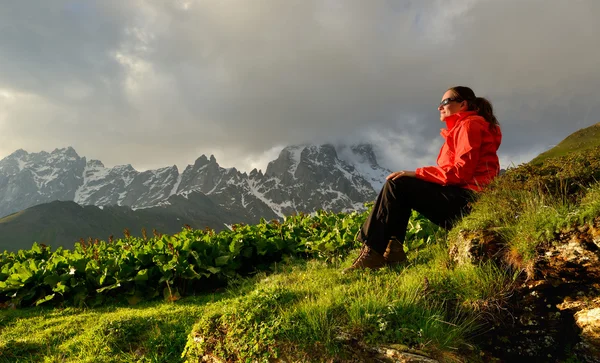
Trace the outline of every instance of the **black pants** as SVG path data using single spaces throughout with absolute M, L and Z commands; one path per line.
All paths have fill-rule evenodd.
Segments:
M 394 181 L 388 180 L 383 187 L 368 218 L 364 224 L 359 235 L 359 240 L 379 253 L 384 254 L 390 238 L 395 237 L 402 243 L 405 237 L 409 219 L 413 208 L 434 223 L 446 229 L 450 229 L 456 220 L 469 212 L 469 202 L 473 201 L 476 195 L 474 191 L 455 186 L 444 186 L 412 177 L 402 177 Z

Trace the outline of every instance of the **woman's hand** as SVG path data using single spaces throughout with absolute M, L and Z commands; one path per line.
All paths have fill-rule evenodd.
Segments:
M 386 179 L 387 180 L 396 180 L 400 178 L 401 177 L 416 177 L 416 173 L 413 171 L 397 171 L 399 172 L 394 172 L 387 176 Z

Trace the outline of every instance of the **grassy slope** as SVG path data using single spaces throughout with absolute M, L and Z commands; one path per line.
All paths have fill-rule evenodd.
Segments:
M 134 210 L 120 206 L 109 206 L 102 209 L 95 206 L 81 206 L 71 201 L 56 201 L 35 206 L 0 219 L 0 251 L 16 251 L 20 249 L 29 249 L 34 242 L 42 243 L 51 246 L 55 249 L 60 246 L 67 248 L 73 248 L 75 242 L 89 237 L 107 240 L 110 234 L 114 233 L 114 238 L 120 238 L 123 234 L 124 229 L 128 228 L 132 236 L 141 236 L 143 227 L 147 230 L 148 235 L 152 235 L 152 230 L 156 228 L 160 233 L 171 234 L 181 231 L 184 224 L 201 229 L 208 226 L 218 231 L 224 228 L 222 222 L 228 220 L 224 212 L 207 198 L 201 195 L 194 194 L 188 198 L 178 197 L 176 202 L 172 197 L 172 204 L 168 206 Z M 236 219 L 244 221 L 243 216 Z
M 600 123 L 599 123 L 573 133 L 551 149 L 539 155 L 530 162 L 533 164 L 538 165 L 550 158 L 554 158 L 566 155 L 573 152 L 579 152 L 596 147 L 600 146 Z
M 31 309 L 7 311 L 0 318 L 0 362 L 36 362 L 40 361 L 83 362 L 132 362 L 142 357 L 146 360 L 169 362 L 178 361 L 188 333 L 194 323 L 199 317 L 211 296 L 200 298 L 191 298 L 177 304 L 151 303 L 136 307 L 110 307 L 95 309 Z
M 445 249 L 439 246 L 411 255 L 411 266 L 342 276 L 339 266 L 316 261 L 292 261 L 276 266 L 273 273 L 240 281 L 227 291 L 182 299 L 174 303 L 154 302 L 131 307 L 125 306 L 94 309 L 50 309 L 36 308 L 4 311 L 0 321 L 0 362 L 64 361 L 69 362 L 130 362 L 134 361 L 177 362 L 185 349 L 185 358 L 197 361 L 201 351 L 217 353 L 234 361 L 249 359 L 261 361 L 265 354 L 285 356 L 292 361 L 323 361 L 335 357 L 365 361 L 364 352 L 340 340 L 340 336 L 350 336 L 367 345 L 386 344 L 401 344 L 425 351 L 432 356 L 451 358 L 457 350 L 468 349 L 466 337 L 479 329 L 474 319 L 484 313 L 490 302 L 502 300 L 508 292 L 504 288 L 509 277 L 492 266 L 451 268 Z M 211 329 L 216 322 L 220 329 Z M 341 265 L 352 263 L 350 258 Z

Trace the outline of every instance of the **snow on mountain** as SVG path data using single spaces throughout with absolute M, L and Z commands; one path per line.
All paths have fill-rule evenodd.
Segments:
M 358 172 L 369 182 L 374 190 L 379 191 L 381 190 L 386 180 L 386 178 L 392 171 L 388 169 L 381 167 L 377 162 L 373 146 L 369 144 L 360 144 L 348 147 L 343 145 L 336 148 L 340 158 L 348 163 L 353 165 Z
M 298 167 L 301 161 L 301 158 L 302 152 L 306 146 L 307 145 L 303 145 L 301 146 L 292 146 L 285 149 L 283 149 L 289 151 L 289 157 L 291 162 L 289 171 L 294 177 L 295 179 L 295 174 Z
M 350 164 L 338 158 L 335 148 L 331 144 L 324 145 L 303 145 L 286 147 L 280 153 L 278 158 L 268 164 L 266 172 L 263 176 L 255 175 L 254 194 L 273 209 L 278 216 L 288 215 L 300 211 L 309 212 L 321 209 L 338 210 L 356 209 L 357 204 L 361 210 L 363 202 L 372 200 L 376 195 L 369 182 Z
M 103 164 L 97 160 L 90 160 L 86 165 L 85 171 L 83 177 L 83 182 L 75 192 L 76 196 L 73 200 L 79 204 L 86 205 L 95 205 L 99 206 L 110 205 L 127 205 L 122 202 L 127 197 L 127 188 L 139 173 L 130 165 L 121 165 L 110 168 L 105 168 Z
M 285 147 L 276 159 L 269 163 L 265 172 L 254 170 L 248 174 L 239 172 L 236 168 L 222 168 L 212 154 L 208 159 L 204 154 L 180 174 L 176 166 L 138 172 L 130 165 L 123 165 L 107 168 L 98 160 L 86 161 L 71 148 L 57 149 L 52 152 L 28 153 L 21 149 L 0 161 L 0 217 L 38 204 L 57 200 L 71 200 L 83 205 L 124 205 L 136 209 L 172 204 L 168 199 L 174 195 L 185 197 L 194 193 L 201 193 L 231 216 L 231 222 L 279 218 L 301 211 L 308 213 L 321 209 L 344 211 L 362 209 L 365 202 L 373 200 L 383 184 L 390 171 L 378 165 L 372 145 L 341 146 L 308 144 Z
M 52 152 L 28 153 L 23 150 L 18 150 L 0 161 L 0 214 L 4 215 L 12 213 L 31 206 L 53 200 L 73 200 L 75 190 L 82 181 L 82 174 L 86 163 L 85 158 L 80 158 L 71 147 L 62 149 L 56 149 Z
M 128 185 L 125 196 L 119 203 L 130 206 L 135 209 L 140 208 L 144 208 L 157 205 L 160 202 L 167 199 L 171 195 L 173 190 L 179 179 L 179 173 L 176 166 L 162 168 L 155 170 L 150 170 L 139 173 L 138 172 Z

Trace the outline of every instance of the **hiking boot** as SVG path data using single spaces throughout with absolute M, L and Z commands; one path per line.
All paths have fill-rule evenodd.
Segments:
M 360 254 L 350 267 L 343 270 L 343 273 L 347 273 L 353 271 L 353 270 L 369 268 L 372 269 L 378 269 L 386 266 L 386 261 L 384 257 L 379 253 L 369 247 L 365 245 L 362 249 Z
M 396 265 L 402 263 L 408 259 L 404 251 L 403 245 L 398 239 L 393 238 L 389 240 L 388 245 L 385 252 L 383 256 L 385 259 L 387 265 Z

